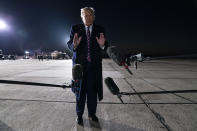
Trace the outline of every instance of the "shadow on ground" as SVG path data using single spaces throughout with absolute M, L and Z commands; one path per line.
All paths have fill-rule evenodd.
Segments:
M 75 129 L 77 131 L 85 131 L 86 128 L 88 128 L 92 131 L 106 131 L 104 130 L 108 131 L 110 130 L 117 131 L 123 130 L 126 131 L 143 131 L 145 130 L 135 128 L 130 126 L 115 122 L 112 120 L 106 120 L 99 118 L 99 122 L 98 123 L 91 121 L 88 119 L 84 118 L 83 121 L 84 119 L 84 125 L 82 126 L 76 124 Z
M 11 128 L 6 124 L 1 121 L 0 122 L 0 131 L 15 131 Z

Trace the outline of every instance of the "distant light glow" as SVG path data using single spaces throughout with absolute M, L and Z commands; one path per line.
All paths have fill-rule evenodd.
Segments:
M 29 51 L 25 51 L 25 54 L 29 54 L 30 52 Z
M 66 44 L 70 39 L 68 36 L 66 36 L 65 40 Z
M 0 19 L 0 30 L 8 30 L 8 26 L 5 21 L 4 21 Z

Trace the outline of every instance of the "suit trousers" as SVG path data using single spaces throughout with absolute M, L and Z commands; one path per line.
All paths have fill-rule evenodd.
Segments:
M 82 116 L 84 112 L 86 100 L 87 97 L 87 101 L 88 115 L 90 115 L 88 116 L 95 115 L 97 106 L 97 91 L 95 87 L 96 81 L 96 72 L 95 68 L 97 68 L 91 64 L 92 63 L 87 62 L 84 68 L 83 77 L 82 91 L 81 93 L 80 100 L 77 101 L 76 105 L 76 109 L 77 115 L 78 117 L 82 117 Z

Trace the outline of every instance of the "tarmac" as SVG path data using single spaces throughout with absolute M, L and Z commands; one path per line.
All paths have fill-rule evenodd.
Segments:
M 98 102 L 97 111 L 97 115 L 99 119 L 98 123 L 90 121 L 87 116 L 87 107 L 83 116 L 84 125 L 80 126 L 76 124 L 75 101 L 75 97 L 70 88 L 66 89 L 55 87 L 24 85 L 0 83 L 0 131 L 197 131 L 197 93 L 182 93 L 160 94 L 138 95 L 123 95 L 119 99 L 116 95 L 112 95 L 104 82 L 104 99 L 100 102 Z M 119 88 L 121 92 L 135 92 L 158 91 L 185 90 L 197 90 L 197 59 L 181 59 L 155 60 L 147 61 L 138 63 L 138 69 L 136 70 L 133 65 L 129 68 L 132 73 L 130 73 L 122 67 L 119 66 L 110 59 L 103 59 L 103 78 L 110 77 L 112 78 Z M 48 60 L 40 61 L 33 59 L 26 60 L 4 60 L 0 61 L 0 80 L 9 80 L 53 84 L 57 84 L 70 83 L 72 76 L 71 70 L 72 68 L 72 64 L 71 60 Z

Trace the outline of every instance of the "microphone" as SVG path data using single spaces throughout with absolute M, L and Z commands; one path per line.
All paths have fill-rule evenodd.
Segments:
M 72 69 L 72 76 L 73 80 L 77 80 L 82 79 L 83 75 L 83 69 L 81 65 L 79 64 L 75 64 Z
M 120 99 L 121 95 L 143 95 L 158 94 L 162 94 L 177 93 L 197 93 L 197 90 L 173 90 L 167 91 L 169 90 L 157 91 L 141 92 L 135 92 L 137 91 L 133 92 L 120 92 L 118 87 L 115 83 L 112 78 L 109 77 L 105 78 L 105 80 L 104 80 L 107 86 L 107 87 L 113 95 L 117 95 Z
M 37 86 L 53 87 L 70 88 L 72 87 L 66 83 L 65 83 L 62 85 L 52 84 L 44 83 L 30 82 L 20 81 L 6 80 L 0 80 L 0 83 L 9 84 L 13 84 L 18 85 L 16 84 L 20 85 L 24 85 Z
M 116 46 L 111 46 L 107 48 L 107 53 L 110 58 L 116 63 L 120 66 L 122 66 L 124 62 L 124 55 L 121 54 L 118 50 Z
M 116 85 L 112 78 L 108 77 L 106 78 L 104 79 L 106 80 L 104 80 L 108 88 L 113 95 L 119 95 L 120 94 L 118 86 Z
M 81 99 L 80 98 L 82 83 L 83 73 L 83 67 L 79 64 L 75 64 L 72 69 L 72 75 L 73 81 L 72 79 L 72 84 L 71 88 L 72 86 L 72 91 L 75 95 L 77 100 Z

